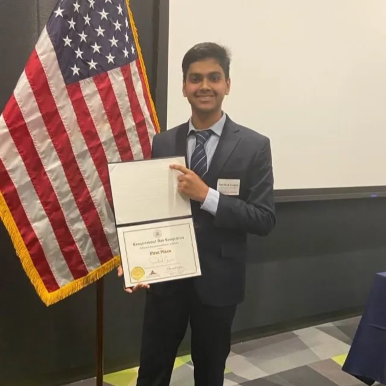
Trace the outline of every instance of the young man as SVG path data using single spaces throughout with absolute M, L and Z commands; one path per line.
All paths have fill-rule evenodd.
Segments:
M 270 143 L 268 138 L 233 122 L 222 110 L 223 99 L 230 92 L 230 58 L 225 48 L 213 43 L 201 43 L 187 51 L 182 63 L 183 77 L 183 94 L 190 103 L 192 112 L 191 119 L 179 126 L 155 136 L 153 142 L 153 158 L 185 155 L 188 168 L 170 165 L 181 172 L 178 181 L 178 190 L 190 198 L 202 273 L 198 278 L 161 283 L 151 286 L 141 285 L 127 291 L 132 292 L 143 287 L 148 288 L 147 292 L 138 382 L 137 386 L 165 386 L 169 384 L 177 351 L 189 323 L 192 331 L 191 350 L 196 386 L 223 386 L 225 364 L 230 351 L 231 328 L 237 305 L 243 301 L 244 295 L 248 233 L 265 236 L 274 228 L 276 222 L 273 191 L 273 178 Z M 236 186 L 231 195 L 226 193 L 222 184 L 228 180 L 236 180 Z

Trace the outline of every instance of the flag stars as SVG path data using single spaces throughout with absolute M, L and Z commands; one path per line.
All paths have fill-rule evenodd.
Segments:
M 83 53 L 80 49 L 79 47 L 75 52 L 76 54 L 76 58 L 80 58 L 83 59 L 82 54 L 83 56 Z
M 99 28 L 96 29 L 97 35 L 98 36 L 104 36 L 104 33 L 105 29 L 102 29 L 100 25 Z
M 101 16 L 101 20 L 105 19 L 108 20 L 107 15 L 108 17 L 108 14 L 103 8 L 102 12 L 98 12 Z
M 64 53 L 60 59 L 66 62 L 61 68 L 67 68 L 65 72 L 69 82 L 78 81 L 103 71 L 107 71 L 123 63 L 127 63 L 137 55 L 137 47 L 132 35 L 130 20 L 121 1 L 105 0 L 64 0 L 62 4 L 59 0 L 53 15 L 54 19 L 63 26 L 62 35 L 56 35 L 56 42 Z
M 80 67 L 79 69 L 75 64 L 71 69 L 73 72 L 73 76 L 77 75 L 79 76 Z
M 64 17 L 63 16 L 64 9 L 62 9 L 59 7 L 55 12 L 54 10 L 55 16 L 56 19 L 58 16 Z
M 75 27 L 76 23 L 73 19 L 72 17 L 72 19 L 68 21 L 70 25 L 70 27 L 68 28 L 75 30 Z
M 78 0 L 73 4 L 74 8 L 74 12 L 78 12 L 79 13 L 80 6 L 78 2 Z
M 87 15 L 84 17 L 85 23 L 85 25 L 90 25 L 91 18 Z
M 91 46 L 93 49 L 94 54 L 96 52 L 100 53 L 100 50 L 101 46 L 98 46 L 96 42 L 95 43 L 93 46 Z
M 111 46 L 114 46 L 119 47 L 117 45 L 118 41 L 118 39 L 117 41 L 113 35 L 113 38 L 109 40 L 111 42 Z
M 96 67 L 97 63 L 93 61 L 93 58 L 90 62 L 86 62 L 88 63 L 90 67 L 89 69 L 92 70 L 90 69 L 95 69 L 96 71 Z
M 84 32 L 84 30 L 81 34 L 77 34 L 80 36 L 81 40 L 81 43 L 82 41 L 87 42 L 86 39 L 87 36 Z
M 68 46 L 71 47 L 71 44 L 72 40 L 68 38 L 70 37 L 67 35 L 67 37 L 63 38 L 64 42 L 64 46 Z
M 108 63 L 114 63 L 115 56 L 112 56 L 110 52 L 108 56 L 105 57 L 108 59 Z
M 118 20 L 114 23 L 113 23 L 115 27 L 115 30 L 121 30 L 121 25 Z

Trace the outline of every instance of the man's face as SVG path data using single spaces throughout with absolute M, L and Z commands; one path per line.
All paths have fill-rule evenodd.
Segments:
M 221 110 L 222 102 L 225 96 L 228 95 L 230 88 L 230 79 L 226 80 L 224 71 L 215 59 L 205 59 L 207 60 L 198 61 L 191 64 L 187 72 L 186 80 L 183 85 L 183 94 L 188 100 L 191 105 L 193 110 L 199 113 L 209 113 Z

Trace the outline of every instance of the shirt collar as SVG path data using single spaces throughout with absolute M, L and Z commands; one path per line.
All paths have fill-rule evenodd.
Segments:
M 227 114 L 223 113 L 222 117 L 213 125 L 209 128 L 208 129 L 212 130 L 216 135 L 220 137 L 222 133 L 225 123 L 226 119 L 226 115 Z M 188 135 L 193 131 L 199 131 L 195 129 L 192 123 L 192 121 L 190 118 L 189 122 L 189 126 Z

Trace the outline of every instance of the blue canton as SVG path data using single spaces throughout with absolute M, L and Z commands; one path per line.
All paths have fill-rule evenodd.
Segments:
M 137 59 L 137 54 L 132 30 L 130 24 L 126 2 L 121 0 L 60 0 L 47 24 L 47 30 L 55 50 L 65 83 L 70 84 L 126 65 Z

